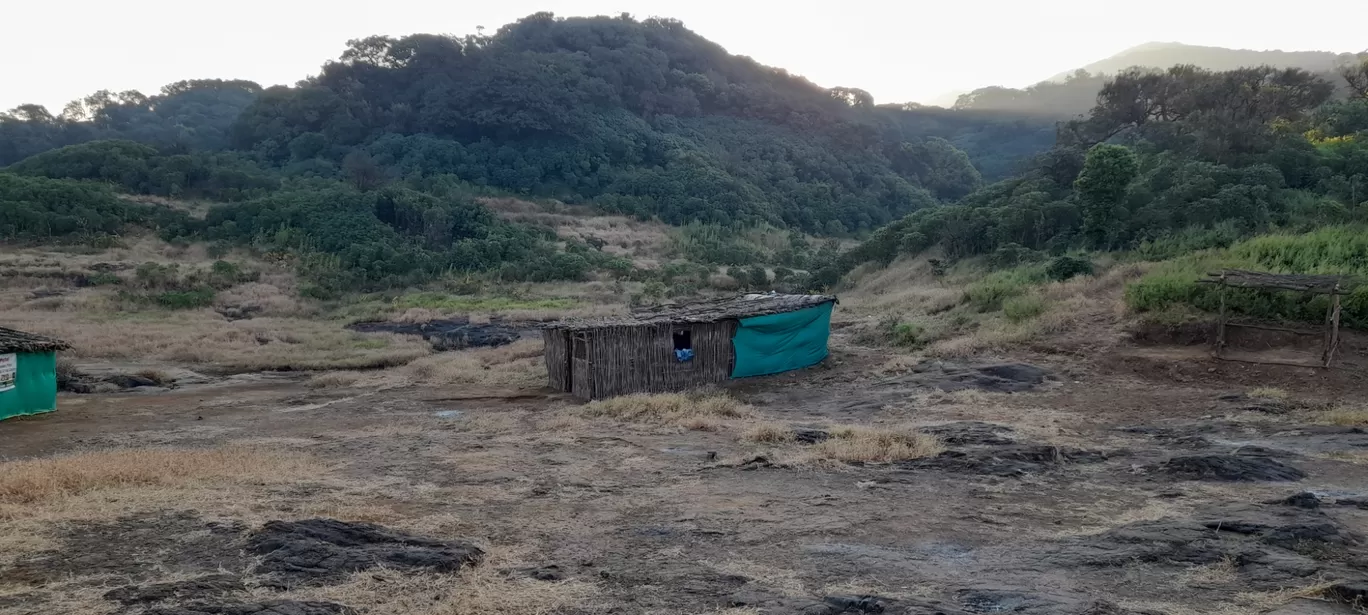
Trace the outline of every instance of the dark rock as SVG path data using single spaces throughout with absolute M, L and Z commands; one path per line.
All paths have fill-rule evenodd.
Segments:
M 928 426 L 920 428 L 921 432 L 936 436 L 944 443 L 954 445 L 1006 445 L 1014 443 L 1014 439 L 999 434 L 1012 432 L 1011 428 L 1005 426 L 975 421 L 961 421 L 938 425 Z
M 149 378 L 137 375 L 127 374 L 116 374 L 104 378 L 104 382 L 114 384 L 123 389 L 126 389 L 149 386 L 161 386 L 158 382 Z
M 1049 374 L 1046 370 L 1032 365 L 1019 363 L 1008 363 L 1004 364 L 985 366 L 978 368 L 979 372 L 1011 382 L 1030 384 L 1038 384 L 1043 383 Z
M 987 449 L 962 451 L 954 450 L 945 452 L 935 457 L 904 462 L 897 465 L 904 470 L 917 470 L 934 469 L 994 476 L 1018 476 L 1045 471 L 1074 463 L 1095 463 L 1104 461 L 1108 458 L 1104 452 L 1046 445 L 1014 445 Z
M 232 603 L 228 604 L 194 603 L 180 606 L 158 608 L 148 611 L 148 615 L 350 615 L 357 612 L 346 605 L 326 602 L 279 600 L 251 603 Z
M 463 318 L 454 318 L 418 323 L 384 322 L 364 322 L 352 324 L 347 328 L 361 332 L 385 332 L 410 335 L 418 335 L 430 343 L 434 350 L 441 351 L 457 350 L 475 347 L 496 347 L 512 343 L 521 337 L 523 331 L 530 327 L 496 322 L 485 324 L 474 324 Z
M 1355 506 L 1361 509 L 1368 510 L 1368 498 L 1338 498 L 1334 501 L 1336 505 L 1349 506 Z
M 1166 615 L 1162 612 L 1149 610 L 1137 610 L 1125 608 L 1105 600 L 1101 600 L 1089 604 L 1077 615 Z
M 976 613 L 1023 612 L 1060 613 L 1060 603 L 1057 601 L 1012 590 L 986 589 L 964 589 L 955 592 L 957 600 L 964 606 L 965 610 Z
M 1269 503 L 1281 504 L 1294 507 L 1308 509 L 1315 509 L 1320 507 L 1320 500 L 1314 493 L 1308 492 L 1300 492 L 1289 497 Z
M 801 444 L 814 444 L 822 442 L 830 438 L 830 433 L 826 430 L 807 428 L 795 428 L 793 431 L 795 437 L 795 441 Z
M 1046 370 L 1029 364 L 1014 363 L 971 366 L 934 362 L 920 364 L 913 368 L 912 372 L 883 381 L 882 385 L 907 384 L 931 387 L 948 392 L 971 389 L 1004 393 L 1028 391 L 1045 382 L 1049 375 Z
M 557 565 L 550 565 L 533 568 L 520 569 L 516 571 L 520 575 L 540 581 L 557 581 L 564 580 L 566 576 L 563 570 Z
M 1295 481 L 1307 477 L 1303 471 L 1264 456 L 1219 454 L 1174 457 L 1153 467 L 1158 472 L 1179 480 L 1232 481 Z
M 142 604 L 173 600 L 220 598 L 235 592 L 244 592 L 246 588 L 238 577 L 230 575 L 210 575 L 183 581 L 159 583 L 142 586 L 127 586 L 111 590 L 102 595 L 105 599 L 121 603 L 125 605 Z
M 378 566 L 404 570 L 423 569 L 441 572 L 455 572 L 464 566 L 477 564 L 484 554 L 480 549 L 467 542 L 437 540 L 406 534 L 368 523 L 350 523 L 327 519 L 312 519 L 295 522 L 270 521 L 248 539 L 247 551 L 263 557 L 256 573 L 267 575 L 272 587 L 285 587 L 341 581 L 350 573 Z
M 1325 596 L 1360 608 L 1368 606 L 1368 582 L 1362 581 L 1344 582 L 1335 584 L 1325 591 Z
M 826 604 L 839 610 L 827 612 L 842 613 L 883 613 L 886 607 L 884 602 L 877 596 L 825 596 L 822 601 Z
M 1255 412 L 1274 415 L 1284 415 L 1289 413 L 1293 409 L 1287 404 L 1282 402 L 1267 400 L 1262 400 L 1255 403 L 1243 405 L 1237 410 L 1248 412 Z
M 1047 560 L 1066 566 L 1123 566 L 1139 562 L 1163 565 L 1189 566 L 1235 561 L 1242 583 L 1252 587 L 1273 589 L 1318 576 L 1347 574 L 1345 564 L 1359 548 L 1361 539 L 1321 511 L 1275 504 L 1271 506 L 1253 505 L 1226 506 L 1189 519 L 1166 519 L 1132 523 L 1099 534 L 1066 540 Z

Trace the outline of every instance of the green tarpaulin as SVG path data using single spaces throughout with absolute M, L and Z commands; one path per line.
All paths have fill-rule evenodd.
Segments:
M 55 410 L 57 389 L 56 378 L 56 356 L 54 352 L 38 352 L 36 353 L 16 353 L 4 357 L 4 373 L 0 375 L 0 420 L 16 416 L 41 413 Z M 11 363 L 9 357 L 13 357 L 14 379 L 10 381 L 8 367 Z
M 828 341 L 833 303 L 824 304 L 796 311 L 741 319 L 733 341 L 735 352 L 735 362 L 732 378 L 772 374 L 810 366 L 822 361 L 828 354 Z

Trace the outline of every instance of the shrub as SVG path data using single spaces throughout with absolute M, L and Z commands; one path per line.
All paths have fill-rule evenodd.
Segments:
M 1036 318 L 1046 310 L 1046 302 L 1040 295 L 1030 294 L 1008 298 L 1003 303 L 1002 310 L 1005 317 L 1012 323 L 1021 323 Z
M 924 337 L 925 329 L 920 324 L 908 322 L 895 324 L 892 329 L 892 340 L 894 344 L 899 346 L 914 347 L 925 344 Z
M 946 450 L 936 437 L 908 428 L 891 428 L 856 426 L 844 426 L 830 429 L 830 438 L 811 447 L 810 453 L 814 458 L 846 462 L 873 463 L 885 463 L 929 457 L 937 455 Z
M 1306 322 L 1322 322 L 1330 299 L 1324 295 L 1308 296 L 1292 292 L 1249 289 L 1223 289 L 1217 286 L 1197 283 L 1208 273 L 1228 269 L 1248 269 L 1278 272 L 1321 274 L 1368 275 L 1368 235 L 1361 226 L 1326 227 L 1307 234 L 1261 236 L 1238 243 L 1225 250 L 1203 252 L 1160 264 L 1144 277 L 1126 287 L 1125 300 L 1130 309 L 1139 312 L 1159 312 L 1175 306 L 1187 306 L 1209 312 L 1218 311 L 1223 292 L 1228 310 L 1233 313 L 1266 320 Z M 1341 298 L 1343 323 L 1352 327 L 1368 327 L 1368 286 L 1358 286 Z
M 1015 243 L 1009 243 L 1001 245 L 987 258 L 994 268 L 1008 268 L 1031 262 L 1037 259 L 1037 252 Z
M 216 292 L 212 288 L 201 287 L 195 289 L 187 290 L 167 291 L 153 295 L 152 299 L 155 304 L 168 309 L 192 309 L 212 306 Z
M 1093 263 L 1087 259 L 1064 255 L 1052 259 L 1045 269 L 1046 273 L 1049 278 L 1056 281 L 1063 281 L 1079 275 L 1092 275 L 1094 271 Z
M 1001 309 L 1004 301 L 1010 298 L 1018 296 L 1024 293 L 1026 289 L 1024 284 L 1017 280 L 1009 278 L 989 276 L 978 282 L 971 284 L 966 288 L 964 297 L 966 302 L 980 312 L 989 312 Z

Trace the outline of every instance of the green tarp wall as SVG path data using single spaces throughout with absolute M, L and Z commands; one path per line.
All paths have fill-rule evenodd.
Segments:
M 828 354 L 828 341 L 833 303 L 828 303 L 792 312 L 741 319 L 733 341 L 735 353 L 735 363 L 732 374 L 733 378 L 772 374 L 810 366 L 822 361 Z
M 16 378 L 14 388 L 0 393 L 0 420 L 17 416 L 47 412 L 56 410 L 56 355 L 53 351 L 43 353 L 18 353 L 16 357 Z

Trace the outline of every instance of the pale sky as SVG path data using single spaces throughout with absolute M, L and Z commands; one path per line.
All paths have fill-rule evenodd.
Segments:
M 637 17 L 672 17 L 731 51 L 804 76 L 822 86 L 862 87 L 880 102 L 939 102 L 949 94 L 988 85 L 1025 86 L 1145 42 L 1159 41 L 1240 48 L 1356 52 L 1368 49 L 1368 0 L 1148 0 L 1138 3 L 1109 0 L 768 1 L 556 0 L 411 0 L 400 2 L 345 0 L 238 0 L 212 3 L 181 0 L 71 0 L 49 3 L 3 0 L 0 15 L 0 110 L 35 101 L 58 113 L 66 102 L 100 89 L 155 91 L 163 84 L 189 78 L 243 78 L 266 85 L 295 83 L 341 53 L 346 40 L 376 34 L 403 35 L 418 32 L 464 35 L 483 25 L 488 31 L 537 11 L 552 11 L 559 16 L 616 15 L 626 11 Z

